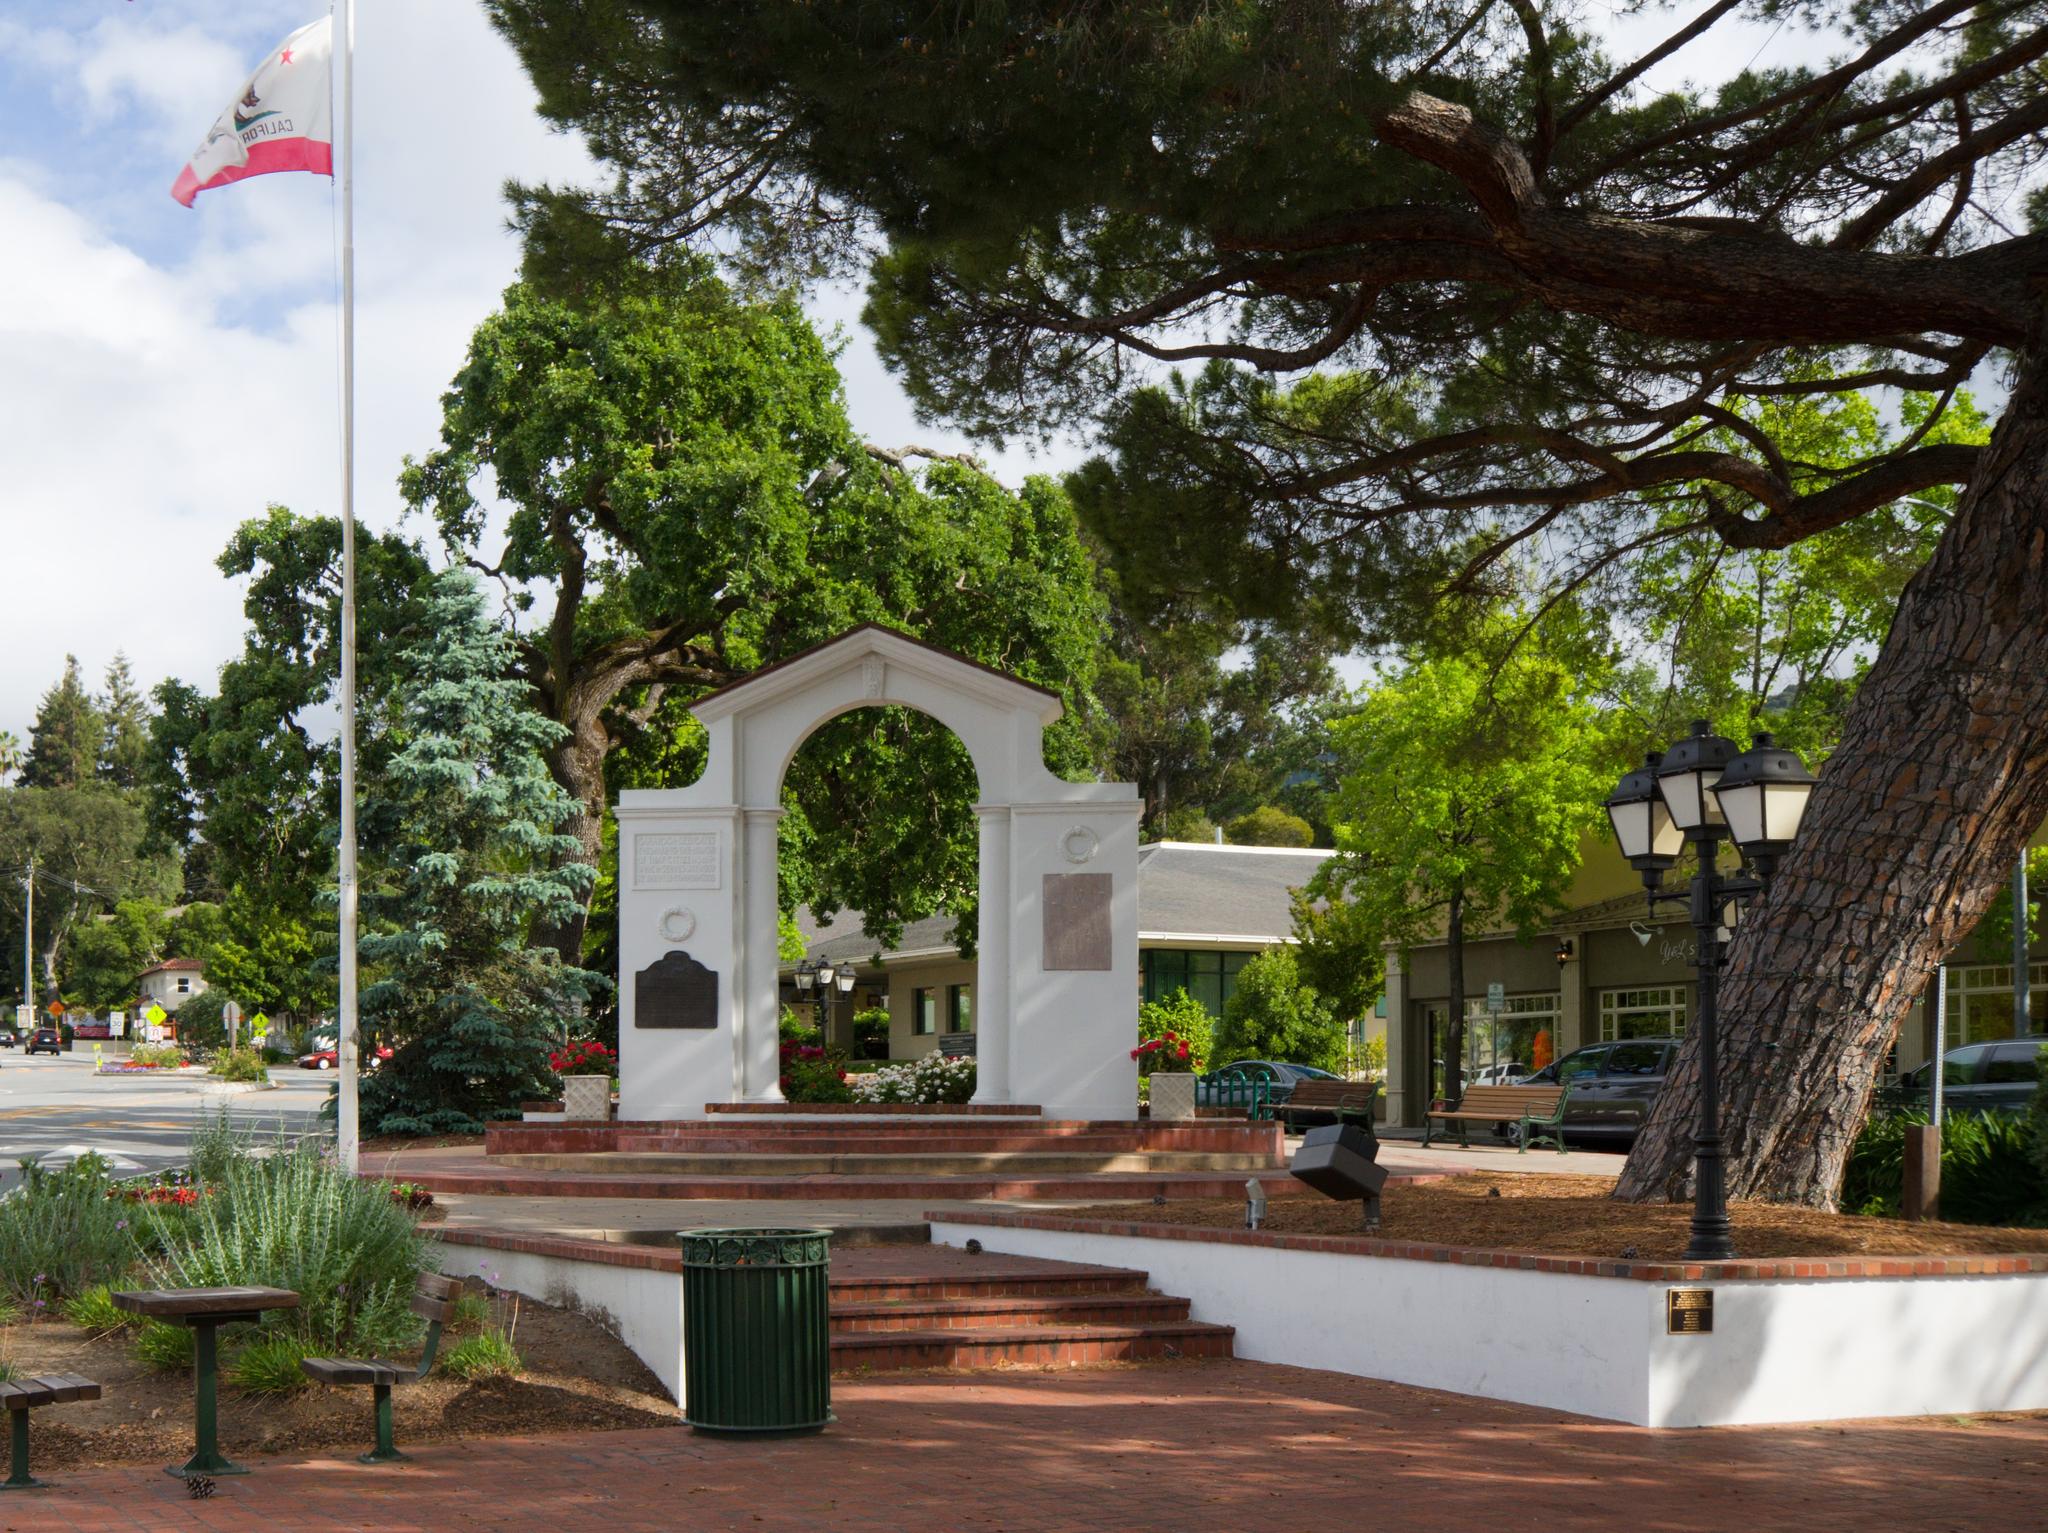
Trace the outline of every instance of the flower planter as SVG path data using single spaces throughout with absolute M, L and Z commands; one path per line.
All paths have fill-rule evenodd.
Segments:
M 605 1121 L 610 1118 L 611 1098 L 611 1080 L 609 1075 L 567 1075 L 562 1077 L 563 1089 L 563 1115 L 566 1120 Z
M 1193 1119 L 1196 1115 L 1196 1077 L 1192 1072 L 1154 1072 L 1150 1076 L 1150 1118 L 1155 1121 Z

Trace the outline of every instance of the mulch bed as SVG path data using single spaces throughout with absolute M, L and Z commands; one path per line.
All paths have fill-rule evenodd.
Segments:
M 678 1411 L 649 1370 L 618 1341 L 585 1316 L 522 1299 L 513 1340 L 525 1366 L 520 1377 L 469 1382 L 439 1374 L 393 1391 L 398 1446 L 474 1437 L 618 1430 L 678 1425 Z M 0 1331 L 0 1354 L 21 1373 L 71 1373 L 100 1381 L 104 1398 L 37 1411 L 32 1449 L 37 1465 L 94 1466 L 136 1462 L 183 1462 L 193 1448 L 193 1386 L 190 1371 L 155 1372 L 135 1359 L 123 1334 L 93 1335 L 58 1321 Z M 365 1451 L 372 1442 L 371 1390 L 312 1385 L 282 1396 L 239 1393 L 224 1376 L 219 1387 L 221 1448 L 230 1455 Z M 443 1353 L 461 1338 L 443 1338 Z
M 1598 1176 L 1474 1173 L 1439 1181 L 1390 1186 L 1383 1195 L 1381 1236 L 1399 1241 L 1614 1259 L 1675 1260 L 1682 1256 L 1689 1237 L 1690 1204 L 1619 1204 L 1610 1198 L 1614 1180 Z M 1810 1256 L 1911 1255 L 1982 1255 L 2048 1252 L 2048 1229 L 1921 1223 L 1832 1214 L 1802 1206 L 1738 1201 L 1730 1207 L 1736 1248 L 1743 1259 Z M 1245 1215 L 1243 1200 L 1189 1200 L 1154 1204 L 1121 1203 L 1062 1210 L 1061 1217 L 1242 1229 Z M 1359 1205 L 1309 1196 L 1272 1200 L 1261 1228 L 1271 1232 L 1328 1235 L 1359 1235 Z
M 443 1134 L 418 1136 L 382 1135 L 366 1136 L 359 1141 L 359 1149 L 362 1154 L 381 1153 L 419 1149 L 455 1147 L 472 1147 L 481 1149 L 486 1141 L 483 1134 Z

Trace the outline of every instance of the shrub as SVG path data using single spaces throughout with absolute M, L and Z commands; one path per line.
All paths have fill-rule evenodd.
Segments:
M 208 1187 L 226 1179 L 231 1169 L 247 1158 L 251 1136 L 236 1127 L 231 1112 L 224 1105 L 210 1118 L 203 1120 L 194 1130 L 189 1142 L 188 1163 L 191 1182 Z
M 227 1043 L 227 1030 L 224 1017 L 224 1009 L 230 997 L 225 989 L 214 985 L 190 996 L 177 1006 L 173 1014 L 179 1039 L 185 1043 L 208 1048 L 218 1047 Z
M 121 1279 L 134 1267 L 140 1255 L 131 1205 L 109 1195 L 112 1185 L 105 1160 L 88 1152 L 55 1171 L 24 1161 L 22 1187 L 0 1202 L 0 1288 L 27 1308 L 83 1293 L 94 1285 Z
M 785 1045 L 822 1046 L 824 1039 L 819 1028 L 796 1014 L 791 1008 L 784 1007 L 779 1016 L 778 1027 L 780 1040 Z
M 112 1300 L 110 1286 L 104 1282 L 85 1290 L 63 1303 L 63 1314 L 70 1324 L 98 1335 L 126 1329 L 135 1324 L 138 1317 L 115 1306 Z
M 185 1372 L 193 1368 L 195 1351 L 193 1333 L 186 1327 L 156 1320 L 147 1320 L 137 1331 L 132 1346 L 135 1355 L 146 1367 L 165 1372 Z
M 268 1073 L 262 1054 L 253 1047 L 244 1047 L 231 1050 L 220 1050 L 214 1055 L 210 1065 L 210 1074 L 224 1080 L 234 1082 L 263 1083 L 268 1082 Z
M 317 1349 L 358 1352 L 406 1345 L 420 1330 L 409 1310 L 416 1276 L 430 1266 L 428 1245 L 383 1184 L 354 1178 L 306 1144 L 261 1160 L 241 1156 L 190 1211 L 182 1229 L 148 1265 L 154 1281 L 162 1287 L 265 1285 L 291 1289 L 303 1295 L 300 1308 L 274 1312 L 264 1320 L 265 1329 L 295 1335 Z
M 441 1370 L 456 1377 L 470 1380 L 516 1375 L 524 1367 L 507 1333 L 494 1328 L 465 1338 L 441 1355 L 438 1364 Z
M 1240 972 L 1217 1037 L 1214 1065 L 1249 1058 L 1273 1059 L 1340 1072 L 1345 1068 L 1347 1029 L 1328 1002 L 1315 990 L 1301 982 L 1294 952 L 1278 947 L 1253 957 Z
M 181 1068 L 187 1061 L 183 1049 L 177 1044 L 154 1044 L 145 1043 L 136 1045 L 130 1050 L 129 1063 L 150 1068 Z
M 575 1040 L 548 1055 L 550 1067 L 558 1076 L 575 1075 L 616 1075 L 618 1066 L 616 1053 L 597 1039 Z
M 781 1072 L 779 1084 L 784 1098 L 790 1102 L 813 1103 L 844 1103 L 855 1099 L 844 1079 L 844 1055 L 838 1051 L 817 1046 L 785 1042 L 781 1046 Z
M 1269 805 L 1258 808 L 1229 822 L 1225 828 L 1225 836 L 1231 844 L 1299 848 L 1311 847 L 1314 839 L 1313 829 L 1307 821 L 1281 808 Z
M 1972 1224 L 2020 1225 L 2048 1223 L 2048 1184 L 2035 1157 L 2032 1125 L 2023 1118 L 2005 1115 L 1945 1114 L 1942 1132 L 1940 1212 L 1943 1221 Z M 1880 1217 L 1899 1217 L 1902 1207 L 1905 1128 L 1930 1121 L 1923 1110 L 1872 1113 L 1846 1160 L 1839 1202 L 1845 1212 Z
M 453 1333 L 467 1333 L 479 1331 L 489 1324 L 492 1314 L 491 1302 L 485 1294 L 465 1290 L 455 1298 L 453 1311 L 446 1328 Z
M 886 1060 L 889 1048 L 890 1014 L 884 1006 L 857 1011 L 853 1018 L 854 1052 L 858 1060 Z
M 886 1066 L 854 1078 L 850 1092 L 853 1100 L 869 1103 L 958 1104 L 970 1101 L 976 1087 L 976 1067 L 973 1058 L 950 1058 L 935 1051 L 909 1063 Z
M 224 1371 L 231 1382 L 244 1391 L 260 1394 L 283 1394 L 301 1389 L 308 1381 L 300 1365 L 304 1357 L 317 1355 L 302 1337 L 283 1332 L 265 1330 L 238 1349 L 224 1365 Z
M 1138 1018 L 1139 1047 L 1143 1051 L 1137 1055 L 1140 1077 L 1147 1077 L 1154 1069 L 1201 1072 L 1207 1069 L 1214 1046 L 1214 1020 L 1206 1007 L 1183 989 L 1160 1001 L 1146 1003 L 1140 1007 Z
M 1210 844 L 1216 839 L 1217 826 L 1201 808 L 1184 805 L 1170 809 L 1157 823 L 1158 840 Z

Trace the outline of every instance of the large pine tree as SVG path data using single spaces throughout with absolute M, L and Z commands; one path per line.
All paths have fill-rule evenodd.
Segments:
M 100 778 L 120 787 L 133 788 L 142 784 L 149 748 L 149 711 L 146 697 L 137 689 L 128 657 L 118 650 L 105 675 L 105 691 L 97 703 L 102 723 L 102 737 L 98 767 Z
M 43 697 L 32 729 L 29 753 L 20 780 L 22 786 L 67 789 L 95 780 L 100 760 L 104 727 L 101 713 L 85 689 L 77 657 L 67 656 L 63 677 Z
M 492 622 L 472 576 L 452 570 L 436 579 L 428 595 L 424 639 L 401 657 L 405 673 L 398 748 L 368 793 L 364 814 L 366 931 L 360 949 L 374 976 L 362 995 L 366 1018 L 397 1045 L 397 1054 L 364 1088 L 363 1117 L 376 1133 L 474 1132 L 490 1119 L 517 1116 L 519 1103 L 542 1088 L 547 1048 L 565 1010 L 587 996 L 597 977 L 563 965 L 554 950 L 528 941 L 535 924 L 559 925 L 581 909 L 594 871 L 571 857 L 577 843 L 560 831 L 576 804 L 550 777 L 544 754 L 565 731 L 534 710 L 530 686 L 512 678 L 513 640 Z

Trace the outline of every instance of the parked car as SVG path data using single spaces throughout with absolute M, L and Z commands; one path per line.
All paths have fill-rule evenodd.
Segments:
M 54 1055 L 64 1053 L 65 1047 L 61 1029 L 45 1027 L 34 1030 L 24 1047 L 24 1053 L 31 1056 L 39 1052 L 47 1052 Z
M 301 1069 L 326 1070 L 336 1068 L 338 1061 L 338 1049 L 332 1046 L 314 1050 L 298 1057 L 297 1064 Z M 380 1044 L 369 1054 L 368 1065 L 372 1070 L 392 1058 L 395 1051 L 391 1046 Z
M 1519 1083 L 1529 1075 L 1531 1068 L 1526 1062 L 1508 1060 L 1485 1067 L 1469 1077 L 1468 1085 L 1491 1085 Z
M 11 1028 L 0 1027 L 0 1048 L 13 1048 L 18 1046 L 20 1040 L 18 1034 Z
M 1566 1084 L 1570 1087 L 1563 1126 L 1565 1138 L 1624 1146 L 1632 1142 L 1654 1103 L 1679 1042 L 1675 1037 L 1656 1037 L 1597 1044 L 1571 1052 L 1544 1069 L 1525 1076 L 1517 1084 Z
M 1239 1060 L 1198 1077 L 1196 1084 L 1197 1106 L 1251 1106 L 1257 1088 L 1254 1083 L 1264 1082 L 1264 1100 L 1270 1103 L 1284 1103 L 1292 1093 L 1296 1084 L 1303 1079 L 1335 1080 L 1342 1078 L 1315 1067 L 1282 1062 L 1258 1060 Z
M 2048 1038 L 2027 1038 L 1969 1045 L 1948 1051 L 1943 1055 L 1943 1096 L 1945 1112 L 2018 1113 L 2031 1109 L 2041 1083 L 2044 1050 L 2048 1050 Z M 1885 1106 L 1931 1108 L 1931 1062 L 1901 1075 L 1895 1085 L 1879 1093 Z

